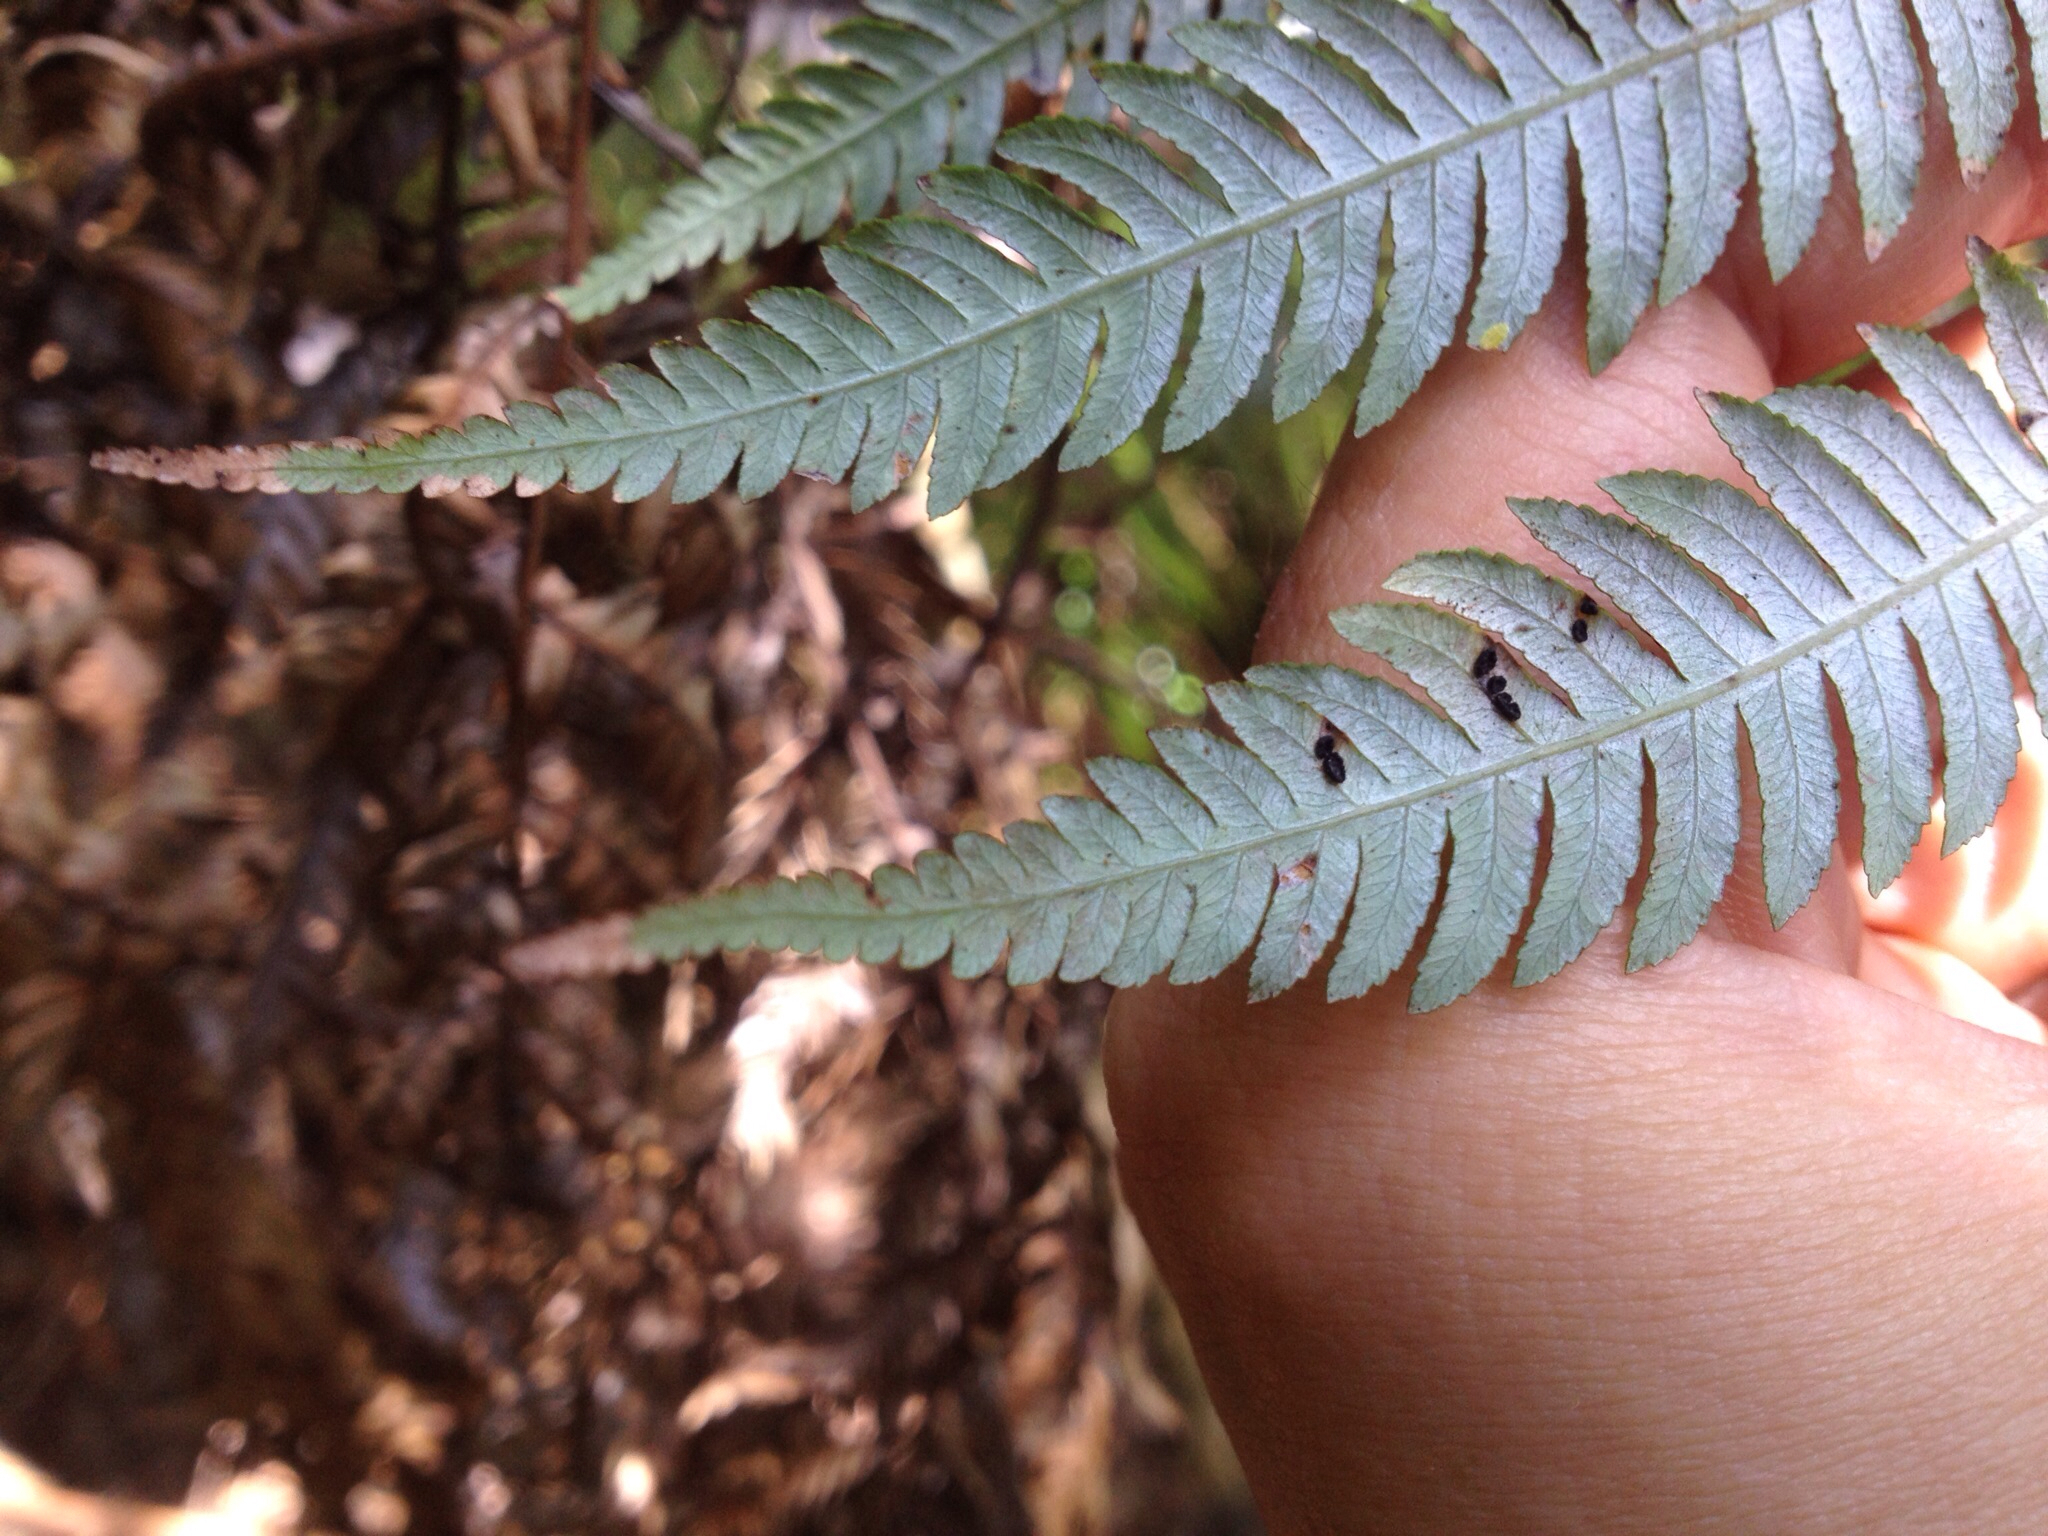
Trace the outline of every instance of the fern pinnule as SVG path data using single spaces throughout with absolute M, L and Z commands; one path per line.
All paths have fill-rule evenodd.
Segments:
M 1190 729 L 1153 736 L 1164 769 L 1108 758 L 1088 765 L 1103 800 L 1049 798 L 1043 823 L 1013 824 L 1000 840 L 973 834 L 863 882 L 843 872 L 716 892 L 646 913 L 635 933 L 644 952 L 669 958 L 729 947 L 785 947 L 985 972 L 1007 951 L 1010 979 L 1206 980 L 1251 950 L 1250 990 L 1265 998 L 1303 979 L 1331 949 L 1328 995 L 1350 997 L 1385 981 L 1421 943 L 1410 1005 L 1433 1009 L 1476 987 L 1514 947 L 1518 985 L 1552 976 L 1613 919 L 1642 863 L 1645 786 L 1655 809 L 1629 950 L 1631 969 L 1664 959 L 1698 932 L 1733 865 L 1741 815 L 1740 745 L 1746 738 L 1761 798 L 1763 890 L 1779 924 L 1809 897 L 1832 854 L 1841 813 L 1828 691 L 1838 700 L 1862 794 L 1863 858 L 1873 891 L 1898 876 L 1928 817 L 1934 754 L 1922 697 L 1938 705 L 1947 846 L 1952 850 L 1988 826 L 2013 772 L 2019 741 L 2004 642 L 2009 639 L 2039 697 L 2048 691 L 2048 466 L 1967 365 L 1920 333 L 1873 329 L 1870 345 L 1927 434 L 1875 397 L 1826 386 L 1787 389 L 1759 403 L 1707 397 L 1712 421 L 1770 505 L 1723 483 L 1652 471 L 1603 482 L 1625 516 L 1553 499 L 1515 502 L 1514 511 L 1577 581 L 1473 549 L 1420 556 L 1386 581 L 1402 597 L 1334 613 L 1340 635 L 1403 674 L 1415 691 L 1335 666 L 1266 665 L 1209 694 L 1236 741 Z M 2048 306 L 2035 279 L 1980 246 L 1971 258 L 2006 388 L 2032 414 L 2048 401 Z M 1551 835 L 1539 878 L 1539 832 L 1547 803 Z
M 1299 411 L 1369 344 L 1354 428 L 1365 432 L 1399 409 L 1453 338 L 1472 288 L 1467 338 L 1484 348 L 1508 345 L 1551 288 L 1571 219 L 1574 161 L 1588 272 L 1588 346 L 1596 367 L 1614 355 L 1651 299 L 1670 300 L 1699 280 L 1724 248 L 1746 182 L 1752 143 L 1765 252 L 1780 275 L 1802 255 L 1828 189 L 1839 109 L 1869 242 L 1880 246 L 1904 219 L 1921 166 L 1923 102 L 1917 56 L 1899 0 L 1568 0 L 1569 24 L 1549 0 L 1445 0 L 1449 15 L 1492 67 L 1483 73 L 1421 15 L 1392 0 L 1280 0 L 1295 26 L 1202 21 L 1174 34 L 1211 78 L 1130 65 L 1103 66 L 1099 87 L 1135 126 L 1171 142 L 1201 174 L 1181 176 L 1136 135 L 1063 116 L 1024 124 L 998 146 L 1013 163 L 1077 187 L 1120 221 L 1128 239 L 1021 175 L 974 168 L 934 172 L 926 189 L 947 220 L 902 218 L 865 225 L 827 257 L 839 296 L 774 289 L 751 300 L 755 323 L 706 325 L 703 346 L 658 349 L 653 371 L 606 369 L 603 395 L 578 390 L 494 420 L 364 449 L 294 449 L 278 472 L 295 489 L 601 485 L 623 499 L 648 494 L 672 470 L 677 499 L 700 497 L 735 469 L 748 494 L 793 471 L 851 480 L 858 505 L 898 486 L 929 443 L 935 510 L 1017 472 L 1069 426 L 1063 464 L 1089 463 L 1138 429 L 1166 389 L 1197 292 L 1201 317 L 1164 433 L 1169 448 L 1204 434 L 1254 388 L 1270 354 L 1276 412 Z M 1995 155 L 2016 102 L 2012 26 L 2001 0 L 1914 0 L 1966 166 Z M 1300 286 L 1283 342 L 1280 316 L 1298 255 Z M 2026 7 L 2031 26 L 2048 29 L 2048 7 Z

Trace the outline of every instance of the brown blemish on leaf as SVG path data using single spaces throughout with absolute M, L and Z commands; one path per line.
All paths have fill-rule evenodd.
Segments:
M 1317 854 L 1311 853 L 1278 874 L 1277 883 L 1279 889 L 1285 889 L 1302 884 L 1313 878 L 1317 867 Z

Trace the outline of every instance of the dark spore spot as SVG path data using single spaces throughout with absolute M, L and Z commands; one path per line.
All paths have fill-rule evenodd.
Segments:
M 1484 684 L 1485 690 L 1489 696 L 1497 696 L 1505 691 L 1508 685 L 1504 677 L 1496 674 L 1487 678 Z
M 1333 736 L 1329 734 L 1323 734 L 1316 739 L 1312 749 L 1314 756 L 1320 761 L 1326 761 L 1336 750 L 1336 744 Z
M 1473 663 L 1472 674 L 1475 678 L 1484 678 L 1495 669 L 1498 657 L 1495 647 L 1488 645 L 1482 649 Z
M 2029 433 L 2036 424 L 2042 419 L 2040 414 L 2024 409 L 2018 409 L 2016 413 L 2016 424 L 2023 433 Z
M 1570 626 L 1570 634 L 1573 641 L 1579 643 L 1584 643 L 1589 637 L 1589 627 L 1585 618 L 1574 618 Z
M 1333 786 L 1344 784 L 1347 770 L 1342 755 L 1333 749 L 1329 754 L 1321 758 L 1321 767 L 1327 781 Z
M 1521 709 L 1518 703 L 1504 691 L 1494 693 L 1489 697 L 1497 715 L 1513 724 L 1521 718 Z
M 1589 619 L 1598 615 L 1600 610 L 1598 604 L 1589 596 L 1581 596 L 1577 605 L 1578 613 L 1582 616 Z

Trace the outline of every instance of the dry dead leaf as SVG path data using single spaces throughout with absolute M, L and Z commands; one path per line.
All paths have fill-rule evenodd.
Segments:
M 66 843 L 72 823 L 62 799 L 62 780 L 55 763 L 56 729 L 51 709 L 39 699 L 0 695 L 0 849 L 34 867 L 46 866 Z
M 5 1447 L 0 1447 L 0 1529 L 12 1536 L 288 1536 L 301 1528 L 305 1502 L 297 1476 L 281 1462 L 269 1462 L 231 1481 L 211 1509 L 182 1509 L 73 1491 L 51 1481 Z
M 60 713 L 89 732 L 100 746 L 102 766 L 115 783 L 125 782 L 138 766 L 149 715 L 163 694 L 165 682 L 162 666 L 120 624 L 104 624 L 89 642 L 77 652 L 51 687 L 51 699 Z
M 0 582 L 28 628 L 31 646 L 38 663 L 46 674 L 57 666 L 96 621 L 103 601 L 97 573 L 91 561 L 69 546 L 50 540 L 31 540 L 10 544 L 0 556 Z

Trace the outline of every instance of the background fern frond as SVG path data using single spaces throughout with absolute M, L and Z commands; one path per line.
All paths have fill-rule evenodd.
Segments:
M 1661 0 L 1570 0 L 1571 27 L 1546 0 L 1447 0 L 1446 10 L 1499 73 L 1482 75 L 1422 16 L 1390 0 L 1285 0 L 1319 45 L 1263 23 L 1191 23 L 1176 35 L 1191 55 L 1260 98 L 1292 126 L 1299 144 L 1239 100 L 1192 76 L 1121 64 L 1099 72 L 1107 98 L 1202 169 L 1198 186 L 1131 136 L 1072 118 L 1038 119 L 1003 137 L 1008 159 L 1077 186 L 1122 220 L 1123 239 L 1023 177 L 969 167 L 932 176 L 930 198 L 959 224 L 912 216 L 863 225 L 826 257 L 842 297 L 775 289 L 751 301 L 759 324 L 707 323 L 702 347 L 658 349 L 654 374 L 618 367 L 601 374 L 610 398 L 587 392 L 382 447 L 294 449 L 279 472 L 296 489 L 595 486 L 612 479 L 622 500 L 646 495 L 673 469 L 677 499 L 700 497 L 738 465 L 742 493 L 758 492 L 794 469 L 834 479 L 851 473 L 856 504 L 889 492 L 931 443 L 931 505 L 942 510 L 1021 469 L 1073 420 L 1062 463 L 1089 463 L 1135 431 L 1165 388 L 1198 287 L 1200 325 L 1164 430 L 1168 448 L 1199 438 L 1248 393 L 1272 349 L 1292 263 L 1301 254 L 1301 290 L 1273 380 L 1276 412 L 1301 410 L 1362 346 L 1377 306 L 1377 324 L 1354 426 L 1362 433 L 1398 409 L 1452 339 L 1476 261 L 1480 277 L 1466 331 L 1479 346 L 1505 346 L 1550 290 L 1569 220 L 1570 159 L 1584 193 L 1591 360 L 1604 365 L 1655 293 L 1669 299 L 1699 280 L 1726 242 L 1754 143 L 1767 249 L 1780 273 L 1805 249 L 1827 187 L 1838 99 L 1870 240 L 1880 245 L 1904 220 L 1920 164 L 1924 105 L 1911 37 L 1897 0 L 1692 0 L 1690 25 Z M 2014 40 L 2001 0 L 1917 0 L 1966 165 L 1989 161 L 2013 111 Z M 1391 252 L 1380 303 L 1382 234 Z
M 826 40 L 849 62 L 809 65 L 795 72 L 792 93 L 769 100 L 756 120 L 723 133 L 726 151 L 671 188 L 634 234 L 597 259 L 558 298 L 573 319 L 590 320 L 636 300 L 677 272 L 791 238 L 816 239 L 849 210 L 856 220 L 873 217 L 893 193 L 902 205 L 914 203 L 917 180 L 945 163 L 984 164 L 1002 123 L 1005 87 L 1026 78 L 1047 92 L 1057 87 L 1064 66 L 1100 41 L 1107 60 L 1129 59 L 1139 6 L 1095 0 L 869 0 L 868 14 L 834 28 Z M 1196 0 L 1146 0 L 1147 61 L 1164 66 L 1186 62 L 1170 32 L 1209 11 Z M 1102 102 L 1082 59 L 1063 109 L 1087 115 Z M 1230 0 L 1224 14 L 1249 13 L 1245 0 Z
M 1299 981 L 1335 943 L 1330 996 L 1353 996 L 1389 977 L 1415 947 L 1433 904 L 1442 903 L 1421 949 L 1410 1004 L 1431 1009 L 1470 991 L 1505 957 L 1528 916 L 1513 975 L 1523 985 L 1555 974 L 1613 918 L 1640 863 L 1646 772 L 1656 812 L 1628 964 L 1659 962 L 1697 933 L 1733 864 L 1740 822 L 1740 741 L 1746 734 L 1760 792 L 1764 894 L 1779 924 L 1808 899 L 1831 855 L 1841 807 L 1827 689 L 1839 700 L 1863 797 L 1863 857 L 1874 891 L 1898 875 L 1927 818 L 1934 771 L 1922 682 L 1937 702 L 1948 849 L 1988 826 L 2014 770 L 2019 739 L 2003 640 L 2009 638 L 2038 696 L 2048 697 L 2048 466 L 1962 361 L 1919 333 L 1874 329 L 1870 345 L 1928 434 L 1873 396 L 1825 386 L 1788 389 L 1759 404 L 1714 396 L 1707 409 L 1770 507 L 1725 484 L 1669 473 L 1628 474 L 1604 483 L 1626 517 L 1554 500 L 1515 504 L 1530 530 L 1600 596 L 1504 557 L 1470 550 L 1419 556 L 1386 583 L 1417 602 L 1372 603 L 1332 615 L 1340 634 L 1403 673 L 1423 695 L 1334 666 L 1264 666 L 1210 694 L 1236 742 L 1188 729 L 1153 736 L 1165 770 L 1114 759 L 1089 765 L 1104 800 L 1049 799 L 1044 817 L 876 871 L 871 886 L 843 873 L 734 889 L 649 912 L 636 930 L 642 949 L 669 958 L 725 947 L 786 947 L 984 972 L 1007 950 L 1009 979 L 1205 980 L 1252 948 L 1251 989 L 1263 998 Z M 1971 256 L 2006 387 L 2031 413 L 2048 397 L 2048 307 L 2035 280 L 1980 247 Z M 1547 801 L 1553 828 L 1539 879 L 1539 825 Z

